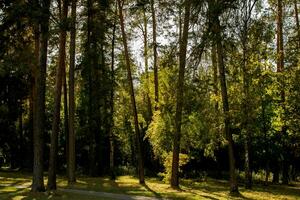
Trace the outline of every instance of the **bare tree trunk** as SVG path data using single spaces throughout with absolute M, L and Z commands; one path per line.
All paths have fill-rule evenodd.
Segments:
M 65 50 L 66 42 L 66 31 L 62 29 L 60 32 L 59 43 L 59 61 L 58 65 L 56 69 L 56 78 L 54 98 L 54 108 L 52 128 L 51 141 L 50 153 L 49 162 L 48 178 L 47 189 L 50 190 L 55 190 L 56 188 L 56 168 L 58 145 L 59 124 L 60 120 L 61 97 L 62 87 L 62 77 L 64 73 L 65 67 L 65 60 L 66 54 Z M 61 16 L 60 17 L 60 21 L 62 24 L 67 17 L 68 6 L 66 0 L 63 0 L 63 11 Z
M 36 96 L 34 106 L 34 117 L 33 115 L 34 123 L 33 137 L 34 149 L 34 156 L 33 173 L 32 192 L 40 192 L 45 190 L 43 176 L 43 147 L 44 143 L 43 139 L 44 135 L 45 115 L 45 98 L 46 78 L 47 56 L 48 38 L 49 26 L 49 22 L 50 10 L 49 12 L 50 4 L 50 0 L 42 0 L 40 4 L 41 10 L 44 14 L 44 16 L 39 23 L 39 30 L 40 34 L 38 38 L 39 38 L 39 45 L 37 45 L 39 50 L 38 66 L 36 70 L 35 77 L 35 92 Z
M 173 153 L 172 166 L 171 183 L 171 187 L 176 188 L 180 187 L 179 186 L 179 158 L 180 148 L 181 128 L 182 112 L 183 104 L 184 96 L 183 98 L 184 92 L 184 78 L 186 62 L 186 57 L 189 27 L 190 17 L 191 0 L 186 0 L 185 3 L 185 8 L 184 25 L 183 30 L 182 37 L 180 41 L 179 67 L 179 71 L 177 87 L 176 98 L 176 102 L 175 125 L 175 131 L 173 139 Z
M 69 128 L 69 122 L 68 99 L 68 90 L 66 76 L 66 66 L 65 69 L 64 68 L 62 76 L 63 80 L 63 89 L 64 107 L 64 131 L 66 140 L 65 141 L 65 153 L 66 159 L 68 163 L 68 152 L 69 146 L 68 142 Z M 69 166 L 67 162 L 67 168 Z M 67 170 L 68 172 L 68 169 Z
M 276 19 L 277 29 L 277 73 L 278 73 L 283 75 L 284 69 L 284 57 L 283 36 L 283 9 L 282 0 L 277 0 L 277 17 Z M 284 141 L 283 144 L 283 150 L 285 155 L 283 161 L 283 169 L 282 180 L 283 184 L 288 184 L 289 180 L 289 175 L 287 171 L 289 167 L 285 166 L 288 165 L 288 161 L 286 157 L 286 151 L 287 145 Z M 285 86 L 284 81 L 284 77 L 282 76 L 283 77 L 279 77 L 279 81 L 281 89 L 280 93 L 281 97 L 281 106 L 283 110 L 283 111 L 285 115 L 286 110 L 285 105 L 285 92 L 284 90 Z M 284 120 L 283 118 L 283 125 L 281 129 L 281 138 L 286 135 L 286 128 L 287 130 L 285 118 Z
M 276 33 L 277 31 L 277 72 L 283 72 L 284 70 L 284 58 L 283 41 L 283 36 L 282 23 L 283 25 L 282 18 L 282 0 L 277 0 L 277 17 L 276 19 L 277 29 Z M 281 95 L 284 95 L 282 92 Z M 281 96 L 282 98 L 284 97 L 282 96 Z
M 110 101 L 110 124 L 109 131 L 110 151 L 110 175 L 112 180 L 115 180 L 116 176 L 115 174 L 114 163 L 114 134 L 113 130 L 114 124 L 114 116 L 113 118 L 114 110 L 114 96 L 115 72 L 114 66 L 115 62 L 115 41 L 116 33 L 115 35 L 116 29 L 116 24 L 117 18 L 114 19 L 114 20 L 112 36 L 112 42 L 111 61 L 111 82 Z M 115 10 L 115 17 L 117 17 L 117 5 L 116 3 Z
M 131 68 L 129 55 L 127 41 L 127 37 L 126 35 L 124 22 L 123 13 L 122 8 L 123 10 L 123 5 L 121 4 L 125 3 L 121 0 L 118 0 L 119 15 L 121 28 L 122 35 L 124 48 L 125 57 L 127 70 L 128 80 L 129 85 L 130 89 L 131 102 L 133 111 L 136 136 L 137 152 L 138 162 L 139 176 L 139 180 L 140 184 L 144 184 L 145 183 L 144 176 L 144 167 L 142 151 L 141 142 L 141 138 L 139 128 L 138 117 L 137 113 L 135 97 L 133 83 L 131 72 Z
M 76 6 L 77 0 L 72 0 L 71 5 L 71 19 L 72 19 L 71 23 L 70 44 L 70 55 L 69 76 L 69 124 L 68 145 L 68 178 L 68 183 L 72 183 L 76 182 L 76 178 L 75 174 L 76 168 L 75 144 L 76 141 L 75 136 L 74 124 L 75 116 L 75 91 L 74 87 L 75 83 L 74 79 L 75 63 L 76 41 Z
M 148 69 L 149 69 L 148 64 L 148 35 L 147 20 L 146 11 L 144 7 L 143 13 L 144 31 L 143 30 L 144 48 L 144 55 L 145 69 L 147 85 L 146 91 L 147 91 L 146 97 L 147 101 L 148 116 L 147 122 L 151 123 L 150 122 L 152 117 L 152 109 L 151 100 L 149 94 L 150 94 L 150 90 L 149 86 L 150 86 L 149 74 Z M 155 88 L 157 87 L 159 86 L 155 86 Z M 156 78 L 158 79 L 157 76 Z
M 155 110 L 159 109 L 158 108 L 159 99 L 158 84 L 158 65 L 157 56 L 158 58 L 157 52 L 157 48 L 156 31 L 157 27 L 156 22 L 156 17 L 154 4 L 154 0 L 152 0 L 150 1 L 151 5 L 152 23 L 153 37 L 153 49 L 154 57 L 153 64 L 154 72 L 154 76 L 155 94 Z
M 243 106 L 242 108 L 244 117 L 244 121 L 245 137 L 244 145 L 245 153 L 245 162 L 244 166 L 245 170 L 245 185 L 246 189 L 251 189 L 252 187 L 252 172 L 250 162 L 251 156 L 250 158 L 251 146 L 251 133 L 250 124 L 249 117 L 250 119 L 249 112 L 250 112 L 249 105 L 249 77 L 247 66 L 247 32 L 248 26 L 245 21 L 244 30 L 244 34 L 245 34 L 242 39 L 243 53 L 243 67 L 242 72 L 243 70 L 243 89 L 244 95 Z
M 215 19 L 215 28 L 214 26 L 215 31 L 217 48 L 218 57 L 218 61 L 220 80 L 221 90 L 223 105 L 224 118 L 225 130 L 224 128 L 226 139 L 227 137 L 228 145 L 229 162 L 230 186 L 230 193 L 235 194 L 233 193 L 238 193 L 238 186 L 237 182 L 235 165 L 234 148 L 233 140 L 230 128 L 229 104 L 228 99 L 227 90 L 226 79 L 225 70 L 224 57 L 221 32 L 220 22 L 218 18 Z

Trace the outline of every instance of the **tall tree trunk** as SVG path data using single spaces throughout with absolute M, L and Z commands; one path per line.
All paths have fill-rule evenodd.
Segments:
M 60 116 L 61 101 L 62 81 L 62 77 L 64 73 L 63 73 L 65 69 L 65 60 L 66 54 L 65 50 L 66 42 L 66 32 L 64 28 L 60 30 L 59 43 L 59 61 L 58 65 L 56 69 L 56 79 L 54 95 L 54 108 L 52 128 L 51 141 L 50 153 L 49 162 L 48 178 L 47 189 L 50 190 L 55 190 L 56 188 L 56 165 L 57 159 L 58 143 L 58 139 Z M 62 13 L 60 17 L 60 23 L 64 23 L 67 17 L 68 6 L 66 0 L 63 0 L 63 9 Z
M 145 183 L 144 174 L 144 167 L 142 151 L 141 140 L 140 132 L 139 128 L 138 117 L 137 113 L 135 97 L 133 83 L 131 72 L 131 67 L 129 53 L 128 51 L 127 38 L 125 30 L 124 20 L 123 13 L 123 3 L 125 3 L 121 0 L 118 0 L 119 15 L 121 28 L 122 35 L 124 48 L 125 58 L 127 70 L 128 81 L 130 89 L 131 102 L 133 111 L 134 118 L 135 132 L 136 136 L 137 152 L 138 161 L 139 179 L 140 184 L 144 184 Z
M 286 111 L 285 104 L 285 94 L 284 87 L 285 89 L 283 73 L 284 73 L 284 57 L 283 36 L 283 9 L 282 0 L 277 0 L 277 19 L 276 17 L 277 33 L 277 72 L 280 74 L 279 81 L 281 89 L 280 93 L 281 97 L 281 105 L 284 115 Z M 283 184 L 288 184 L 289 178 L 288 172 L 285 171 L 289 169 L 285 166 L 288 165 L 288 161 L 286 155 L 287 143 L 283 142 L 284 159 L 283 160 L 283 169 L 282 180 Z M 286 136 L 286 123 L 284 117 L 283 118 L 283 125 L 281 129 L 281 139 Z
M 248 38 L 249 30 L 251 23 L 251 19 L 252 11 L 257 1 L 257 0 L 251 1 L 253 0 L 247 0 L 249 1 L 244 1 L 243 6 L 242 15 L 241 19 L 243 24 L 241 28 L 241 37 L 240 35 L 241 40 L 242 50 L 242 67 L 243 89 L 243 101 L 242 105 L 243 119 L 243 129 L 245 132 L 245 139 L 244 143 L 245 155 L 245 163 L 244 165 L 246 182 L 245 180 L 245 186 L 248 190 L 252 188 L 252 180 L 251 157 L 251 144 L 252 140 L 251 127 L 251 106 L 249 101 L 251 98 L 249 92 L 251 78 L 249 73 L 248 64 L 248 58 L 249 60 L 248 51 Z
M 148 63 L 148 34 L 147 21 L 146 10 L 144 7 L 143 14 L 144 32 L 143 31 L 144 47 L 144 60 L 145 70 L 147 85 L 146 92 L 148 93 L 146 94 L 147 104 L 148 114 L 147 119 L 147 123 L 149 123 L 151 122 L 152 114 L 152 108 L 150 96 L 150 90 L 149 85 L 150 87 L 149 73 L 148 68 L 149 70 Z M 154 86 L 157 87 L 159 86 Z
M 68 182 L 73 184 L 76 180 L 75 171 L 76 171 L 75 140 L 76 142 L 75 135 L 74 125 L 75 115 L 75 82 L 74 78 L 75 70 L 75 64 L 76 42 L 76 6 L 77 0 L 72 0 L 71 5 L 71 19 L 72 19 L 71 23 L 70 44 L 70 55 L 69 76 L 69 131 L 68 138 L 69 136 L 68 143 L 69 143 L 68 148 L 68 168 L 67 166 L 68 172 Z
M 247 31 L 248 27 L 247 22 L 245 22 L 244 27 L 244 34 L 242 39 L 243 53 L 243 62 L 242 66 L 243 76 L 243 90 L 244 96 L 242 109 L 243 113 L 244 120 L 243 124 L 245 132 L 245 139 L 244 143 L 245 155 L 245 161 L 244 165 L 245 171 L 245 178 L 246 180 L 245 185 L 246 189 L 251 189 L 252 187 L 252 172 L 250 164 L 251 138 L 251 134 L 249 111 L 250 113 L 249 104 L 249 75 L 247 65 Z
M 155 110 L 159 109 L 158 108 L 159 97 L 158 86 L 158 63 L 157 59 L 158 55 L 157 50 L 156 30 L 157 28 L 156 21 L 156 17 L 154 4 L 154 0 L 152 0 L 150 1 L 151 5 L 152 22 L 153 38 L 153 50 L 154 58 L 153 63 L 154 73 L 154 77 L 155 95 Z
M 176 188 L 180 187 L 179 186 L 179 157 L 180 149 L 181 127 L 182 113 L 184 94 L 184 78 L 186 62 L 186 57 L 188 37 L 189 24 L 190 20 L 190 14 L 191 2 L 190 0 L 186 0 L 185 3 L 185 8 L 184 23 L 182 37 L 180 41 L 179 67 L 179 71 L 177 87 L 176 98 L 176 102 L 175 125 L 175 132 L 173 138 L 173 153 L 172 166 L 171 183 L 171 187 Z
M 42 18 L 39 22 L 39 30 L 40 34 L 39 39 L 39 45 L 37 45 L 39 50 L 38 66 L 36 70 L 35 79 L 35 92 L 36 96 L 35 100 L 33 117 L 34 121 L 33 139 L 34 147 L 34 156 L 33 173 L 32 192 L 40 192 L 45 190 L 43 176 L 43 147 L 44 143 L 43 139 L 44 135 L 45 115 L 45 99 L 46 77 L 47 58 L 48 36 L 49 28 L 50 4 L 50 0 L 42 0 L 40 3 L 41 10 L 39 11 L 44 14 Z
M 95 145 L 96 147 L 95 140 L 95 135 L 93 127 L 93 118 L 94 120 L 93 113 L 93 107 L 92 109 L 93 103 L 92 97 L 93 91 L 92 82 L 92 67 L 94 63 L 91 61 L 93 60 L 91 55 L 92 53 L 92 49 L 95 45 L 91 44 L 96 41 L 94 41 L 92 32 L 93 28 L 93 0 L 87 0 L 87 16 L 88 14 L 87 21 L 87 45 L 88 51 L 87 49 L 88 57 L 88 73 L 88 103 L 89 101 L 88 108 L 88 124 L 89 144 L 89 175 L 94 177 L 95 173 L 96 166 L 95 153 Z
M 110 161 L 110 166 L 109 164 L 110 170 L 110 175 L 112 180 L 115 180 L 116 176 L 115 174 L 114 163 L 114 133 L 113 135 L 114 119 L 113 115 L 114 113 L 114 96 L 115 72 L 114 66 L 115 62 L 115 41 L 116 33 L 115 35 L 116 30 L 117 12 L 117 5 L 116 3 L 115 10 L 115 17 L 113 27 L 112 38 L 112 42 L 111 61 L 111 81 L 110 100 L 110 123 L 109 132 L 110 152 L 110 157 L 109 155 Z
M 221 30 L 219 18 L 218 20 L 218 16 L 215 20 L 214 28 L 216 39 L 217 50 L 218 58 L 219 74 L 220 78 L 221 92 L 223 105 L 224 119 L 225 128 L 224 129 L 226 138 L 228 142 L 229 165 L 230 183 L 230 193 L 235 194 L 233 193 L 238 193 L 238 186 L 237 182 L 235 165 L 234 148 L 233 140 L 230 128 L 229 104 L 228 100 L 227 89 L 226 80 L 225 69 L 224 56 L 222 42 Z
M 69 125 L 68 126 L 69 122 L 68 99 L 68 92 L 66 72 L 66 66 L 65 69 L 64 68 L 62 76 L 63 80 L 63 89 L 64 107 L 64 127 L 65 139 L 65 153 L 66 161 L 68 162 L 68 151 L 69 147 L 67 146 L 69 145 L 68 143 Z M 69 166 L 68 163 L 67 164 L 67 168 Z

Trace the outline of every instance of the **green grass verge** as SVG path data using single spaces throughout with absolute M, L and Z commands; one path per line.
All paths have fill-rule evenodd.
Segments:
M 76 183 L 72 185 L 68 185 L 67 180 L 62 177 L 58 177 L 58 188 L 66 188 L 114 193 L 133 195 L 143 196 L 162 197 L 181 200 L 186 199 L 196 200 L 201 199 L 237 199 L 270 200 L 289 200 L 300 199 L 300 184 L 295 182 L 293 186 L 272 185 L 268 186 L 258 185 L 254 185 L 253 190 L 247 190 L 240 186 L 240 196 L 234 197 L 229 196 L 228 189 L 228 182 L 214 179 L 208 179 L 204 182 L 189 180 L 181 180 L 181 190 L 175 190 L 169 187 L 170 186 L 154 178 L 146 178 L 146 185 L 140 185 L 137 179 L 131 176 L 122 176 L 113 181 L 108 178 L 92 178 L 82 176 L 78 178 Z M 14 199 L 12 200 L 27 199 L 56 199 L 73 199 L 99 199 L 99 197 L 76 195 L 69 194 L 61 192 L 57 192 L 51 195 L 47 195 L 46 193 L 38 194 L 29 193 L 29 189 L 17 189 L 16 186 L 30 186 L 31 182 L 31 175 L 18 172 L 0 172 L 0 185 L 7 185 L 4 187 L 0 187 L 0 199 Z

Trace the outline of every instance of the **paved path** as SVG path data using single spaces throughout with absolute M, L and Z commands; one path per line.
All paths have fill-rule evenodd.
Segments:
M 121 194 L 108 193 L 104 192 L 87 191 L 83 190 L 69 189 L 61 189 L 60 187 L 59 191 L 61 191 L 69 193 L 73 193 L 84 195 L 89 195 L 99 197 L 105 197 L 120 200 L 162 200 L 162 198 L 150 197 L 140 196 L 136 196 Z M 165 198 L 164 200 L 166 200 Z

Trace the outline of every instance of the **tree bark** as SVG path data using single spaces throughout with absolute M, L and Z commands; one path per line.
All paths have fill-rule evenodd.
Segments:
M 230 129 L 230 122 L 229 109 L 229 105 L 227 91 L 226 79 L 225 70 L 224 55 L 223 51 L 222 40 L 220 22 L 217 16 L 214 22 L 214 33 L 215 31 L 217 49 L 218 59 L 219 72 L 221 89 L 222 100 L 223 104 L 224 120 L 225 127 L 224 129 L 226 138 L 228 142 L 229 165 L 230 183 L 230 192 L 231 194 L 238 193 L 238 187 L 236 175 L 235 163 L 233 138 Z
M 93 73 L 94 72 L 92 68 L 96 63 L 93 62 L 95 59 L 92 58 L 91 54 L 95 47 L 95 37 L 93 33 L 94 14 L 93 7 L 93 0 L 87 0 L 87 16 L 88 14 L 87 21 L 87 45 L 88 51 L 87 49 L 88 57 L 88 71 L 87 69 L 88 77 L 88 100 L 89 104 L 87 105 L 88 107 L 88 124 L 89 146 L 89 175 L 91 176 L 95 176 L 96 165 L 95 154 L 95 149 L 96 145 L 95 136 L 94 129 L 95 131 L 94 116 L 93 111 L 96 112 L 98 111 L 94 110 L 93 109 L 94 105 L 93 98 L 93 89 L 94 89 L 92 85 L 93 81 L 92 79 Z
M 74 76 L 75 72 L 75 64 L 76 42 L 76 6 L 77 0 L 72 0 L 71 5 L 71 23 L 70 44 L 70 55 L 69 76 L 69 120 L 68 149 L 68 183 L 72 183 L 76 182 L 76 178 L 75 174 L 76 168 L 75 144 L 76 142 L 74 126 L 75 114 L 75 80 Z
M 185 3 L 184 25 L 183 30 L 182 37 L 180 41 L 179 67 L 179 71 L 177 87 L 176 98 L 176 102 L 175 125 L 175 132 L 173 138 L 173 153 L 172 166 L 171 183 L 171 187 L 176 188 L 180 187 L 179 186 L 179 160 L 180 146 L 181 130 L 182 110 L 183 106 L 184 84 L 184 78 L 186 62 L 187 45 L 188 41 L 188 36 L 190 17 L 191 0 L 186 0 Z
M 277 0 L 277 15 L 276 19 L 277 31 L 276 29 L 277 37 L 277 72 L 283 72 L 284 70 L 284 57 L 283 40 L 283 30 L 282 23 L 283 25 L 282 18 L 282 0 Z M 283 95 L 283 93 L 280 94 Z M 284 97 L 282 96 L 281 96 L 282 98 Z
M 50 4 L 50 0 L 42 0 L 40 4 L 41 9 L 40 12 L 44 14 L 39 24 L 39 29 L 40 35 L 38 36 L 39 40 L 39 45 L 37 45 L 39 50 L 38 66 L 36 70 L 35 79 L 35 92 L 36 96 L 35 100 L 33 117 L 34 121 L 33 139 L 34 147 L 33 179 L 31 191 L 36 192 L 41 192 L 45 190 L 43 176 L 43 147 L 44 143 L 43 139 L 44 135 L 45 115 L 45 98 L 46 76 L 47 58 L 48 36 L 49 28 Z
M 114 66 L 115 62 L 115 41 L 116 33 L 115 35 L 116 29 L 116 18 L 114 20 L 112 36 L 112 40 L 111 63 L 111 81 L 110 100 L 110 123 L 109 132 L 110 152 L 110 157 L 109 155 L 110 161 L 110 166 L 109 164 L 110 170 L 110 175 L 112 180 L 115 180 L 116 176 L 115 174 L 114 163 L 114 134 L 113 130 L 114 124 L 114 120 L 113 116 L 114 110 L 114 96 L 115 72 Z M 118 17 L 117 16 L 117 5 L 116 3 L 115 10 L 115 17 Z
M 276 19 L 277 31 L 276 29 L 277 37 L 277 72 L 281 75 L 283 75 L 284 69 L 284 57 L 283 36 L 283 9 L 282 0 L 277 0 L 277 15 Z M 288 184 L 289 180 L 289 174 L 285 171 L 289 168 L 285 166 L 288 165 L 288 161 L 286 157 L 287 145 L 284 141 L 282 142 L 284 154 L 283 165 L 282 183 L 284 184 Z M 284 81 L 284 77 L 282 76 L 283 77 L 279 77 L 279 83 L 281 88 L 280 93 L 281 97 L 281 106 L 284 114 L 286 113 L 285 102 L 285 89 L 284 91 L 285 86 Z M 286 136 L 286 129 L 287 131 L 286 122 L 283 116 L 283 125 L 281 129 L 281 140 L 284 140 L 284 136 Z
M 297 0 L 294 0 L 294 7 L 295 13 L 296 25 L 298 36 L 298 48 L 300 48 L 300 26 L 298 12 Z
M 245 171 L 245 185 L 246 189 L 251 189 L 252 187 L 252 172 L 250 162 L 251 156 L 250 158 L 251 146 L 251 134 L 249 114 L 250 110 L 249 105 L 249 76 L 247 64 L 247 44 L 248 26 L 247 22 L 244 22 L 244 31 L 243 29 L 244 34 L 242 37 L 243 57 L 242 72 L 243 70 L 243 91 L 244 95 L 242 111 L 243 111 L 244 121 L 243 125 L 245 132 L 245 139 L 244 143 L 245 155 L 245 161 L 244 165 Z
M 148 68 L 149 70 L 148 63 L 148 34 L 147 21 L 146 10 L 144 7 L 143 13 L 144 31 L 143 30 L 144 48 L 144 58 L 145 70 L 147 85 L 146 92 L 147 92 L 146 96 L 147 102 L 148 115 L 147 118 L 147 123 L 149 123 L 151 122 L 152 114 L 152 109 L 151 100 L 149 94 L 150 96 L 150 90 L 149 85 L 150 87 L 149 73 Z M 156 37 L 155 35 L 155 39 L 156 41 Z M 157 87 L 159 86 L 154 86 Z
M 63 84 L 62 88 L 63 88 L 64 110 L 64 127 L 65 141 L 65 154 L 66 160 L 68 163 L 68 152 L 69 146 L 68 142 L 69 126 L 69 119 L 68 102 L 68 92 L 66 72 L 66 66 L 65 69 L 64 68 L 62 76 L 63 80 Z M 69 166 L 67 162 L 67 167 Z M 68 169 L 67 170 L 68 172 Z
M 132 108 L 133 109 L 134 121 L 136 137 L 137 151 L 139 176 L 139 180 L 140 184 L 144 184 L 145 183 L 144 174 L 144 167 L 142 151 L 141 142 L 141 138 L 139 128 L 138 117 L 137 113 L 135 97 L 133 83 L 131 72 L 131 67 L 128 49 L 126 31 L 125 33 L 125 28 L 123 15 L 123 11 L 122 11 L 124 2 L 122 0 L 118 0 L 119 15 L 121 28 L 122 35 L 124 48 L 125 58 L 126 63 L 128 80 L 130 92 Z
M 66 32 L 65 28 L 60 29 L 59 44 L 59 61 L 58 65 L 56 69 L 56 79 L 54 97 L 54 108 L 52 128 L 51 141 L 50 153 L 49 162 L 48 178 L 47 189 L 50 190 L 56 190 L 56 168 L 58 145 L 59 124 L 60 120 L 61 97 L 62 87 L 62 77 L 64 73 L 65 67 L 66 47 L 65 49 L 66 43 Z M 60 17 L 60 23 L 64 23 L 67 17 L 68 6 L 66 0 L 63 0 L 63 9 L 62 14 Z M 65 24 L 61 25 L 64 26 Z
M 159 99 L 158 84 L 158 65 L 157 56 L 158 58 L 157 48 L 156 31 L 157 27 L 156 22 L 156 17 L 154 4 L 154 0 L 152 0 L 150 1 L 151 5 L 152 22 L 153 38 L 153 50 L 154 58 L 153 63 L 154 73 L 154 77 L 155 95 L 155 110 L 159 109 L 158 108 Z

